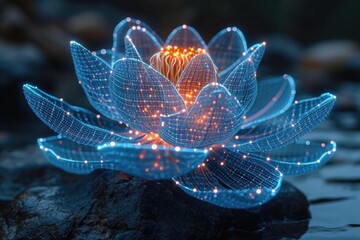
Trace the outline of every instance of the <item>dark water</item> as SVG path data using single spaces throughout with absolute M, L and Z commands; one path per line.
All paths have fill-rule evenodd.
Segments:
M 332 160 L 320 170 L 312 174 L 298 177 L 288 177 L 288 180 L 301 190 L 307 197 L 311 204 L 310 207 L 312 218 L 309 223 L 308 231 L 303 235 L 301 239 L 360 239 L 360 132 L 353 130 L 347 132 L 335 130 L 335 126 L 330 127 L 331 123 L 329 120 L 323 128 L 308 135 L 308 139 L 321 140 L 335 140 L 338 145 L 337 152 Z

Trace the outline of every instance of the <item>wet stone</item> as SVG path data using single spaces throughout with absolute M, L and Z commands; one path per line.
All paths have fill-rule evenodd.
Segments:
M 39 239 L 56 239 L 60 238 L 83 239 L 101 239 L 105 238 L 118 239 L 243 239 L 297 238 L 306 232 L 310 215 L 308 208 L 309 204 L 305 196 L 291 185 L 285 181 L 278 195 L 272 200 L 260 208 L 247 210 L 224 209 L 198 200 L 187 195 L 171 181 L 147 181 L 114 171 L 100 170 L 86 176 L 75 176 L 56 169 L 46 163 L 35 149 L 27 148 L 27 154 L 22 154 L 18 149 L 16 157 L 33 159 L 26 164 L 20 164 L 12 170 L 1 171 L 1 178 L 6 179 L 6 174 L 11 174 L 15 178 L 22 178 L 26 172 L 32 171 L 34 175 L 27 179 L 33 184 L 17 184 L 17 195 L 12 201 L 4 201 L 0 215 L 0 238 L 9 239 L 20 239 L 24 238 Z M 2 191 L 3 199 L 8 200 L 16 191 Z M 39 167 L 42 171 L 33 171 Z M 10 180 L 6 184 L 11 185 Z

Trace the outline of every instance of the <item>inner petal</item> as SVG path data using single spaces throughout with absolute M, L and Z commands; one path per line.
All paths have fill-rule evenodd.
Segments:
M 170 45 L 160 49 L 161 51 L 153 55 L 150 59 L 150 64 L 153 68 L 157 70 L 170 80 L 175 86 L 181 74 L 184 70 L 187 65 L 197 54 L 201 54 L 206 53 L 206 50 L 202 48 L 189 47 L 187 48 L 182 48 L 175 46 L 170 46 Z

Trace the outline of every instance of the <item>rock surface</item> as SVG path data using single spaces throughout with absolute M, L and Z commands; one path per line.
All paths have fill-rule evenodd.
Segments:
M 251 209 L 250 211 L 226 209 L 217 207 L 190 197 L 181 190 L 171 181 L 147 181 L 112 171 L 101 170 L 85 176 L 76 176 L 68 174 L 54 168 L 46 163 L 34 148 L 26 148 L 26 155 L 16 150 L 6 156 L 2 156 L 4 164 L 16 156 L 20 159 L 27 155 L 33 160 L 23 164 L 19 163 L 15 169 L 1 172 L 1 179 L 19 178 L 29 179 L 23 182 L 23 188 L 31 187 L 16 196 L 12 201 L 5 201 L 15 192 L 22 189 L 21 183 L 9 180 L 6 184 L 10 187 L 4 189 L 1 193 L 3 201 L 3 208 L 0 214 L 0 238 L 5 239 L 116 239 L 243 239 L 251 238 L 266 239 L 288 237 L 295 238 L 299 237 L 306 231 L 310 214 L 308 210 L 308 202 L 304 195 L 289 184 L 285 182 L 277 197 L 259 209 Z M 31 178 L 23 177 L 30 172 L 34 173 Z

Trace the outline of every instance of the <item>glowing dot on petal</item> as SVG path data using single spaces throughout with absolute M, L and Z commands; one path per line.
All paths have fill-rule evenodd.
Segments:
M 215 194 L 218 193 L 218 189 L 216 187 L 213 191 Z
M 270 161 L 270 157 L 267 157 L 266 160 L 269 161 Z
M 98 119 L 102 118 L 101 117 L 101 115 L 97 114 L 96 117 Z
M 181 183 L 178 181 L 176 181 L 175 184 L 178 185 Z
M 297 165 L 301 165 L 301 162 L 297 162 Z
M 327 145 L 325 143 L 321 143 L 321 147 L 325 147 Z
M 175 149 L 176 152 L 179 152 L 181 150 L 179 146 L 176 146 Z
M 295 127 L 295 124 L 291 124 L 291 127 Z
M 274 192 L 277 190 L 273 189 L 271 191 L 272 193 L 276 193 Z
M 152 144 L 151 148 L 154 150 L 158 149 L 157 148 L 157 145 L 156 144 Z
M 111 147 L 113 147 L 117 144 L 113 141 L 111 141 L 110 144 Z
M 257 194 L 261 194 L 262 192 L 262 190 L 260 188 L 256 190 L 256 192 Z
M 197 189 L 195 188 L 193 188 L 193 192 L 197 192 Z
M 188 28 L 187 27 L 187 25 L 183 24 L 182 27 L 184 29 Z
M 84 164 L 88 164 L 88 161 L 86 160 L 84 160 Z

